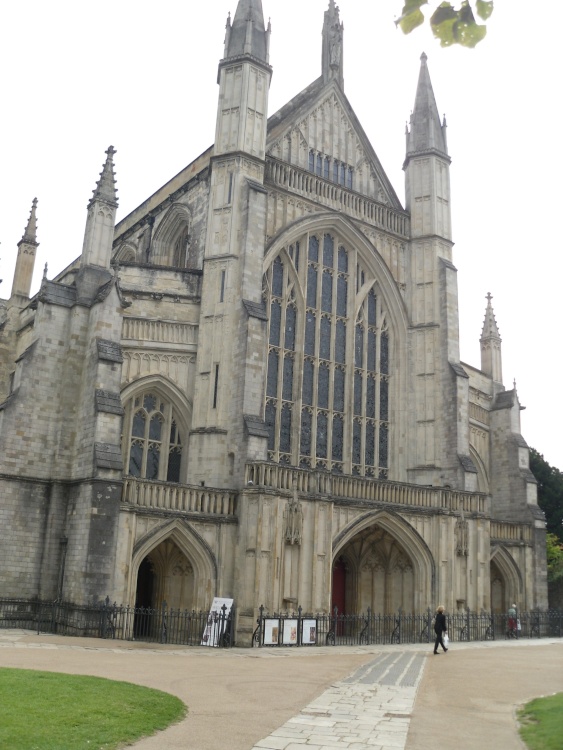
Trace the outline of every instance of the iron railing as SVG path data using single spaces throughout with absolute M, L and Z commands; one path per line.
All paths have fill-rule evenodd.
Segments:
M 210 646 L 227 647 L 235 644 L 233 627 L 234 609 L 229 612 L 225 606 L 218 612 L 180 610 L 168 607 L 165 601 L 158 609 L 112 604 L 107 597 L 104 602 L 89 606 L 80 606 L 68 602 L 12 599 L 0 599 L 0 628 L 7 628 L 35 630 L 39 633 L 48 633 L 67 636 L 82 636 L 195 646 Z
M 431 643 L 435 638 L 433 623 L 435 614 L 429 609 L 424 614 L 406 614 L 400 611 L 395 614 L 374 614 L 369 608 L 365 614 L 351 615 L 340 613 L 336 607 L 332 614 L 321 613 L 313 614 L 304 613 L 301 608 L 292 613 L 287 612 L 270 614 L 261 606 L 252 641 L 253 646 L 375 645 Z M 510 629 L 509 616 L 504 614 L 478 613 L 468 610 L 447 616 L 448 634 L 451 641 L 482 641 L 509 638 L 520 638 L 563 637 L 563 610 L 534 611 L 517 614 L 517 627 Z

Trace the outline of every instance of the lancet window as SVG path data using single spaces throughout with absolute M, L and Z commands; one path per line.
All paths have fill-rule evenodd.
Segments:
M 354 181 L 354 171 L 352 167 L 344 163 L 310 149 L 309 156 L 309 171 L 315 174 L 349 189 L 353 189 Z
M 125 455 L 124 465 L 128 474 L 135 477 L 179 483 L 183 446 L 177 418 L 171 403 L 161 397 L 153 389 L 137 395 L 126 404 L 125 412 L 123 442 Z
M 269 431 L 269 459 L 280 463 L 367 476 L 387 477 L 388 466 L 390 341 L 385 310 L 377 293 L 376 281 L 363 267 L 357 252 L 334 234 L 326 233 L 305 237 L 282 250 L 269 267 L 264 280 L 264 298 L 269 314 L 269 345 L 265 416 Z

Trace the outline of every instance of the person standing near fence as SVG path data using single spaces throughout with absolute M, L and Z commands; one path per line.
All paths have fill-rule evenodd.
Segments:
M 441 605 L 437 608 L 434 623 L 434 628 L 436 636 L 434 647 L 434 655 L 438 655 L 438 645 L 442 647 L 444 653 L 448 651 L 443 639 L 445 633 L 447 633 L 447 626 L 445 613 L 445 608 Z
M 517 625 L 517 609 L 516 604 L 512 604 L 508 610 L 508 627 L 507 636 L 509 637 L 518 638 Z

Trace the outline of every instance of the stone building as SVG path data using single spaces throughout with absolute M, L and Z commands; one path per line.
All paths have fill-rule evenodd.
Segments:
M 107 596 L 122 603 L 208 609 L 214 595 L 235 598 L 239 642 L 249 641 L 259 605 L 279 610 L 327 611 L 335 604 L 344 612 L 420 612 L 441 602 L 449 609 L 504 611 L 513 600 L 522 609 L 547 606 L 544 521 L 520 428 L 520 403 L 515 388 L 506 391 L 502 381 L 501 341 L 489 295 L 481 339 L 481 367 L 460 363 L 457 282 L 452 250 L 448 145 L 423 54 L 406 140 L 404 208 L 343 91 L 343 26 L 333 0 L 324 15 L 321 75 L 279 111 L 268 117 L 270 27 L 265 26 L 261 0 L 239 0 L 234 18 L 227 21 L 224 54 L 219 63 L 216 143 L 116 225 L 115 150 L 110 147 L 87 213 L 81 257 L 29 297 L 38 238 L 35 200 L 20 244 L 10 299 L 3 300 L 0 357 L 1 595 L 90 603 Z

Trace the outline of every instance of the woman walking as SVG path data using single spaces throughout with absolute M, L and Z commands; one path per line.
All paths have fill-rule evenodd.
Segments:
M 434 654 L 438 656 L 438 646 L 441 645 L 444 652 L 447 652 L 448 650 L 443 641 L 443 634 L 447 632 L 446 617 L 444 613 L 444 608 L 441 604 L 437 609 L 435 619 L 434 628 L 436 635 L 434 650 Z

